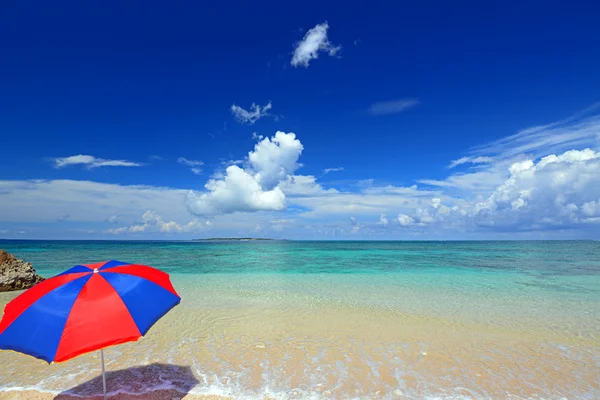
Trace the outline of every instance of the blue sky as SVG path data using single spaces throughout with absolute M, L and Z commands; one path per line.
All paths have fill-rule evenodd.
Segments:
M 200 2 L 61 2 L 12 2 L 3 5 L 0 15 L 0 132 L 4 149 L 0 162 L 0 238 L 175 239 L 214 236 L 261 236 L 303 239 L 599 238 L 600 226 L 600 114 L 600 46 L 599 5 L 592 2 L 433 2 L 429 3 L 373 2 L 366 7 L 343 7 L 338 3 L 308 2 L 292 7 L 284 2 L 206 5 Z

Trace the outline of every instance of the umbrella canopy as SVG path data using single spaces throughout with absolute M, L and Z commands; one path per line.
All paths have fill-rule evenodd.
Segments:
M 61 274 L 40 283 L 23 293 L 7 304 L 0 326 L 0 349 L 15 350 L 51 362 L 65 361 L 81 354 L 101 349 L 108 346 L 136 340 L 145 334 L 155 322 L 181 301 L 180 297 L 172 286 L 168 274 L 148 266 L 126 263 L 114 260 L 95 264 L 78 265 Z

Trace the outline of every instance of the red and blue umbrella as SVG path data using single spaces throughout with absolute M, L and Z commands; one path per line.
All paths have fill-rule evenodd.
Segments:
M 102 349 L 109 346 L 137 340 L 148 332 L 154 323 L 181 301 L 180 297 L 172 286 L 168 274 L 148 266 L 127 263 L 113 260 L 94 264 L 78 265 L 59 275 L 43 281 L 21 294 L 6 305 L 0 325 L 0 349 L 13 350 L 31 355 L 51 363 L 65 361 L 82 354 Z

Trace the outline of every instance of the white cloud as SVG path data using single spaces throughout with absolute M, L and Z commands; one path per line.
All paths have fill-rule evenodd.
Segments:
M 190 171 L 196 175 L 200 175 L 204 171 L 199 167 L 205 164 L 204 163 L 204 162 L 197 160 L 191 160 L 183 157 L 179 157 L 177 161 L 181 164 L 191 167 Z
M 451 161 L 450 166 L 449 164 L 448 168 L 455 168 L 456 166 L 468 163 L 475 164 L 485 164 L 490 163 L 494 160 L 490 157 L 484 156 L 481 156 L 477 157 L 463 157 L 459 159 Z
M 453 188 L 472 193 L 485 193 L 492 190 L 506 179 L 506 169 L 502 167 L 490 167 L 490 168 L 472 173 L 458 174 L 451 175 L 444 180 L 422 179 L 418 180 L 418 182 L 423 184 L 445 188 Z
M 70 215 L 69 221 L 98 222 L 104 223 L 113 216 L 118 216 L 119 220 L 125 223 L 134 222 L 145 210 L 152 209 L 177 221 L 184 221 L 190 218 L 184 202 L 188 190 L 138 185 L 120 185 L 86 181 L 64 180 L 39 180 L 17 181 L 0 181 L 0 221 L 14 222 L 45 223 L 55 221 L 57 216 Z
M 351 215 L 350 219 L 352 226 L 350 233 L 353 234 L 357 233 L 362 227 L 362 226 L 353 215 L 352 217 Z
M 195 232 L 201 231 L 210 228 L 212 224 L 208 221 L 202 222 L 197 219 L 193 219 L 185 224 L 180 224 L 174 221 L 165 221 L 161 216 L 150 210 L 147 210 L 142 217 L 142 223 L 130 226 L 106 230 L 106 233 L 116 234 L 153 232 L 170 233 Z
M 505 137 L 484 145 L 475 147 L 471 151 L 471 156 L 484 156 L 493 157 L 498 160 L 506 160 L 510 163 L 517 157 L 525 154 L 529 157 L 535 158 L 554 153 L 560 153 L 568 150 L 589 147 L 593 149 L 598 147 L 600 143 L 598 132 L 600 132 L 600 115 L 589 115 L 591 111 L 600 108 L 600 102 L 575 115 L 560 121 L 523 130 L 513 135 Z
M 332 172 L 339 172 L 344 171 L 344 168 L 342 167 L 337 167 L 333 168 L 327 168 L 323 170 L 323 175 L 325 175 Z
M 370 106 L 368 110 L 370 114 L 375 115 L 385 115 L 399 113 L 407 110 L 414 107 L 420 103 L 418 99 L 402 99 L 398 100 L 379 102 L 374 103 Z
M 570 227 L 600 216 L 596 204 L 600 199 L 600 154 L 590 149 L 570 150 L 558 155 L 549 155 L 540 159 L 537 163 L 532 159 L 514 163 L 510 166 L 508 179 L 502 184 L 485 200 L 474 205 L 472 214 L 477 224 L 497 227 L 511 227 L 521 229 L 536 229 L 553 226 Z
M 112 160 L 97 158 L 93 156 L 87 155 L 76 155 L 70 157 L 58 158 L 53 159 L 55 168 L 61 168 L 72 165 L 85 165 L 88 169 L 102 167 L 137 167 L 142 166 L 142 164 L 134 162 L 122 160 Z
M 319 195 L 338 193 L 337 189 L 324 189 L 320 184 L 316 182 L 317 177 L 310 175 L 289 175 L 286 180 L 281 182 L 279 186 L 286 196 L 302 196 Z
M 254 124 L 258 120 L 268 115 L 268 111 L 272 110 L 272 103 L 269 101 L 266 105 L 262 107 L 254 103 L 253 102 L 250 108 L 250 111 L 246 110 L 241 107 L 234 104 L 231 107 L 231 111 L 234 116 L 238 122 L 246 124 Z
M 414 224 L 414 219 L 411 217 L 407 215 L 403 214 L 399 214 L 397 217 L 397 220 L 400 225 L 404 227 L 410 226 Z
M 295 222 L 296 221 L 295 219 L 283 218 L 276 218 L 278 219 L 274 219 L 270 220 L 270 223 L 275 224 L 291 224 Z
M 293 133 L 277 132 L 273 139 L 265 138 L 256 144 L 254 150 L 248 154 L 248 159 L 251 167 L 255 174 L 256 179 L 263 187 L 270 188 L 274 187 L 284 180 L 300 167 L 297 161 L 303 150 L 303 146 Z
M 179 157 L 177 161 L 182 164 L 193 167 L 196 167 L 204 165 L 204 162 L 196 160 L 191 160 L 183 157 Z
M 171 233 L 185 237 L 211 226 L 214 236 L 247 235 L 258 225 L 264 234 L 292 238 L 329 237 L 374 237 L 405 238 L 417 235 L 422 238 L 499 237 L 527 237 L 532 234 L 564 236 L 564 232 L 586 238 L 600 231 L 600 150 L 591 137 L 584 136 L 591 146 L 548 153 L 542 145 L 530 153 L 515 155 L 509 147 L 503 147 L 499 153 L 471 154 L 454 161 L 455 165 L 476 164 L 468 173 L 453 173 L 445 178 L 420 180 L 425 186 L 376 186 L 373 180 L 360 181 L 352 191 L 323 186 L 314 175 L 296 175 L 303 146 L 294 134 L 279 132 L 274 137 L 260 139 L 248 156 L 216 174 L 206 183 L 204 192 L 196 193 L 181 189 L 107 184 L 95 182 L 62 180 L 0 181 L 0 225 L 15 238 L 26 222 L 28 235 L 43 231 L 43 226 L 54 226 L 57 232 L 84 223 L 101 235 L 107 229 L 107 222 L 116 224 L 110 233 L 153 237 Z M 584 126 L 593 127 L 594 117 L 586 117 L 585 121 L 571 120 L 543 127 L 546 133 L 569 139 Z M 568 146 L 574 142 L 547 138 L 554 148 Z M 532 143 L 528 134 L 513 140 L 516 146 Z M 211 223 L 192 218 L 188 210 L 197 215 L 211 215 Z M 67 215 L 63 222 L 56 221 Z
M 327 52 L 330 56 L 334 56 L 341 50 L 341 46 L 335 46 L 329 41 L 327 32 L 329 27 L 328 23 L 324 22 L 315 26 L 307 32 L 302 40 L 298 42 L 294 51 L 291 63 L 292 66 L 296 67 L 300 66 L 304 67 L 308 67 L 311 60 L 317 59 L 319 55 L 319 52 Z
M 514 162 L 506 168 L 506 178 L 489 191 L 484 198 L 463 199 L 446 198 L 452 204 L 448 205 L 441 199 L 434 196 L 428 205 L 419 207 L 399 216 L 397 221 L 404 226 L 414 225 L 418 226 L 435 225 L 446 229 L 451 228 L 474 231 L 481 229 L 503 231 L 540 231 L 552 229 L 573 229 L 600 223 L 600 153 L 590 149 L 570 150 L 557 155 L 553 154 L 540 158 Z
M 265 138 L 256 144 L 254 150 L 248 153 L 246 168 L 241 168 L 236 165 L 232 165 L 227 168 L 223 177 L 209 180 L 205 186 L 207 192 L 197 194 L 193 191 L 188 194 L 188 207 L 193 214 L 200 215 L 211 215 L 223 213 L 264 211 L 277 211 L 285 209 L 286 205 L 284 191 L 278 186 L 287 180 L 299 166 L 297 162 L 303 148 L 302 144 L 296 137 L 294 133 L 277 132 L 273 138 Z

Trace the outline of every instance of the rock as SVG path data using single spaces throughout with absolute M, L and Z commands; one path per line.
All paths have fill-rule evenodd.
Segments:
M 41 276 L 37 275 L 31 263 L 24 262 L 23 260 L 19 260 L 13 255 L 4 250 L 0 250 L 0 292 L 14 291 L 27 289 L 44 280 Z

